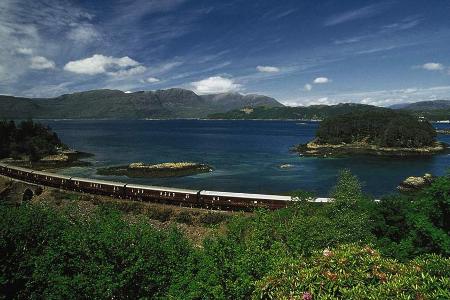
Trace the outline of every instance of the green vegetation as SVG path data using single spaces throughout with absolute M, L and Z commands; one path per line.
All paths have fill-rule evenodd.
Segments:
M 435 140 L 436 134 L 435 130 L 429 122 L 425 121 L 420 121 L 414 117 L 403 113 L 390 110 L 375 110 L 366 112 L 354 112 L 326 119 L 322 121 L 316 134 L 318 139 L 317 144 L 324 144 L 357 143 L 366 143 L 382 147 L 396 147 L 415 148 L 432 145 Z
M 320 120 L 329 117 L 343 114 L 351 112 L 362 112 L 383 109 L 374 106 L 350 103 L 345 104 L 331 105 L 332 106 L 324 105 L 313 105 L 305 107 L 272 107 L 260 106 L 252 108 L 233 110 L 228 112 L 212 114 L 207 117 L 210 119 L 268 119 L 277 119 L 281 120 L 285 119 L 302 120 Z
M 229 220 L 225 231 L 208 237 L 201 247 L 196 247 L 175 228 L 160 232 L 138 215 L 131 222 L 121 213 L 111 208 L 101 207 L 87 216 L 79 214 L 69 207 L 59 211 L 37 204 L 27 204 L 17 207 L 0 205 L 0 298 L 37 298 L 64 299 L 85 298 L 108 299 L 114 298 L 181 299 L 448 299 L 450 295 L 450 175 L 437 178 L 430 186 L 409 195 L 392 195 L 377 203 L 362 193 L 359 181 L 349 171 L 343 171 L 331 193 L 335 199 L 334 203 L 323 204 L 306 202 L 307 193 L 296 193 L 303 199 L 288 208 L 271 212 L 262 210 L 250 215 L 238 215 Z M 175 217 L 188 225 L 191 221 L 190 217 L 180 213 Z
M 137 119 L 152 118 L 156 119 L 177 118 L 197 118 L 206 117 L 209 113 L 223 112 L 248 106 L 284 106 L 272 98 L 260 95 L 242 95 L 238 93 L 228 93 L 204 95 L 198 95 L 192 91 L 178 88 L 152 91 L 143 91 L 128 93 L 118 90 L 94 90 L 62 95 L 55 98 L 46 98 L 36 99 L 7 96 L 0 95 L 0 118 L 15 119 L 33 118 L 39 119 Z
M 97 173 L 101 175 L 107 175 L 124 176 L 141 178 L 152 177 L 178 177 L 210 172 L 213 171 L 211 167 L 205 164 L 190 162 L 170 162 L 150 165 L 140 162 L 138 163 L 132 163 L 128 165 L 107 167 L 98 169 Z
M 0 122 L 0 158 L 10 157 L 19 158 L 22 156 L 27 156 L 32 161 L 36 161 L 48 155 L 57 154 L 58 149 L 67 147 L 60 141 L 57 135 L 50 128 L 30 120 L 28 121 L 23 121 L 16 126 L 14 121 L 7 122 L 7 121 Z

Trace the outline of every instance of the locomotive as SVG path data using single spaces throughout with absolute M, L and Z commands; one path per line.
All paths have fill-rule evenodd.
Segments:
M 195 190 L 132 184 L 126 183 L 84 178 L 67 176 L 58 174 L 32 170 L 0 163 L 0 174 L 9 177 L 27 182 L 71 191 L 108 196 L 123 199 L 169 204 L 190 207 L 195 207 L 211 209 L 236 210 L 240 210 L 249 211 L 258 208 L 264 208 L 273 210 L 286 207 L 291 202 L 296 200 L 289 196 L 225 192 L 202 190 Z

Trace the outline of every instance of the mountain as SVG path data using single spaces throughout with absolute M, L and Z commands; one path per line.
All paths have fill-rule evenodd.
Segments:
M 423 117 L 433 121 L 444 120 L 450 120 L 450 100 L 436 100 L 432 101 L 424 101 L 412 103 L 408 103 L 395 105 L 391 106 L 391 108 L 396 109 L 407 111 L 412 114 L 416 116 Z
M 217 113 L 247 107 L 265 106 L 270 107 L 284 107 L 281 103 L 270 97 L 258 95 L 243 95 L 236 93 L 229 93 L 205 95 L 198 95 L 192 91 L 178 88 L 164 90 L 150 91 L 142 91 L 131 93 L 127 93 L 117 90 L 94 90 L 62 95 L 55 98 L 45 98 L 35 99 L 7 96 L 0 96 L 0 119 L 34 118 L 107 119 L 177 118 L 201 118 L 213 113 Z
M 293 107 L 261 107 L 238 109 L 223 113 L 217 113 L 207 116 L 211 119 L 301 119 L 305 120 L 318 119 L 322 119 L 351 112 L 364 112 L 370 110 L 389 110 L 387 109 L 369 105 L 350 103 L 343 103 L 345 104 L 329 105 L 317 105 Z
M 416 111 L 438 110 L 445 109 L 450 109 L 450 100 L 436 100 L 432 101 L 424 101 L 412 103 L 408 103 L 398 104 L 390 106 L 390 108 L 395 109 L 400 109 Z

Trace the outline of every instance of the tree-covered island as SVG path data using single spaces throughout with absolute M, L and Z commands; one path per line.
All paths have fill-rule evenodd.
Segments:
M 59 168 L 77 165 L 85 165 L 89 163 L 77 160 L 83 157 L 90 156 L 90 154 L 73 150 L 63 143 L 58 136 L 50 127 L 34 122 L 31 119 L 17 124 L 13 121 L 0 121 L 0 159 L 15 165 L 29 167 L 36 169 Z
M 447 147 L 444 143 L 436 141 L 436 131 L 432 125 L 427 121 L 402 112 L 379 108 L 360 112 L 352 112 L 328 118 L 321 122 L 316 133 L 316 138 L 308 143 L 299 145 L 294 149 L 301 154 L 308 156 L 318 156 L 322 157 L 355 154 L 391 155 L 396 156 L 423 155 L 429 155 L 444 151 Z

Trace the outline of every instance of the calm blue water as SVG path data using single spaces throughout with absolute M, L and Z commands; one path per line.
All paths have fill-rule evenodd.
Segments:
M 205 121 L 195 120 L 145 121 L 46 121 L 58 134 L 64 142 L 73 148 L 95 154 L 94 158 L 87 159 L 93 163 L 93 167 L 81 168 L 72 168 L 60 171 L 64 174 L 119 180 L 129 182 L 197 189 L 278 194 L 300 189 L 316 192 L 320 196 L 325 196 L 334 184 L 339 170 L 347 168 L 356 174 L 363 183 L 365 191 L 375 196 L 379 196 L 393 192 L 398 183 L 407 176 L 422 175 L 426 172 L 438 175 L 443 175 L 450 166 L 450 155 L 446 154 L 425 158 L 396 159 L 383 157 L 360 156 L 349 158 L 304 158 L 289 152 L 289 147 L 299 143 L 304 143 L 312 139 L 318 124 L 309 122 L 303 123 L 291 121 Z M 125 164 L 138 161 L 157 163 L 171 161 L 190 161 L 207 163 L 215 168 L 212 173 L 178 178 L 150 179 L 132 179 L 125 177 L 103 176 L 96 175 L 96 167 Z M 280 164 L 291 164 L 295 167 L 288 169 L 279 169 Z M 440 140 L 450 143 L 450 136 L 438 136 Z M 449 124 L 438 124 L 439 128 L 449 128 Z

